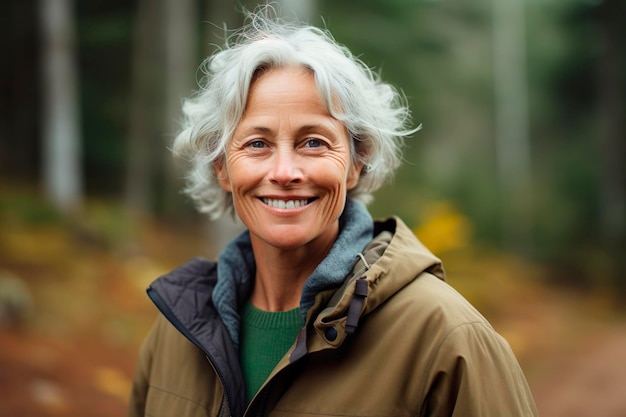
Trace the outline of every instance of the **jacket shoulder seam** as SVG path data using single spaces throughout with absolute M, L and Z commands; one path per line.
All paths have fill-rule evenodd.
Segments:
M 423 376 L 423 382 L 424 380 L 423 388 L 421 396 L 425 399 L 426 395 L 428 386 L 427 382 L 428 376 L 432 371 L 435 361 L 440 352 L 442 347 L 450 337 L 454 333 L 459 329 L 463 327 L 469 326 L 473 327 L 476 325 L 483 327 L 490 333 L 495 331 L 490 325 L 483 320 L 475 320 L 459 323 L 451 327 L 445 335 L 441 339 L 434 350 L 433 358 L 431 358 Z M 422 415 L 421 413 L 418 415 Z

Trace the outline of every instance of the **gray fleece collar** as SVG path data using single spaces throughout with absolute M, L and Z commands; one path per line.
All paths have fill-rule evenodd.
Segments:
M 373 238 L 373 219 L 363 204 L 352 200 L 348 200 L 339 221 L 340 230 L 337 239 L 326 258 L 319 264 L 305 283 L 300 300 L 300 311 L 304 321 L 307 312 L 313 305 L 317 294 L 322 291 L 340 286 L 347 275 L 349 275 L 356 261 L 356 257 Z M 240 318 L 239 311 L 249 296 L 253 286 L 254 277 L 256 268 L 249 233 L 247 229 L 227 245 L 219 257 L 217 268 L 218 279 L 212 295 L 213 302 L 232 339 L 235 346 L 239 346 L 239 326 Z

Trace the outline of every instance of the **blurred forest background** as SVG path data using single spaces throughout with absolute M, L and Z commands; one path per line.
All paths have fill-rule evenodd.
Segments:
M 380 191 L 370 209 L 375 217 L 399 214 L 446 264 L 450 282 L 475 304 L 510 342 L 528 375 L 542 415 L 626 415 L 626 336 L 623 307 L 626 296 L 626 33 L 626 1 L 610 0 L 282 0 L 282 12 L 328 28 L 337 39 L 406 94 L 419 132 L 408 142 L 404 163 L 393 182 Z M 196 88 L 200 62 L 224 41 L 224 25 L 233 30 L 242 24 L 241 8 L 253 9 L 258 2 L 207 0 L 5 0 L 2 5 L 0 36 L 4 53 L 0 67 L 0 416 L 123 415 L 137 349 L 155 314 L 142 291 L 153 278 L 195 255 L 214 257 L 239 227 L 227 221 L 207 222 L 180 193 L 183 171 L 167 150 L 177 129 L 181 100 Z

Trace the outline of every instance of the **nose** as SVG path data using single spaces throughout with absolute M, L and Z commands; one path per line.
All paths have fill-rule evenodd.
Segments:
M 298 156 L 295 150 L 291 149 L 285 149 L 285 147 L 278 147 L 275 151 L 274 157 L 272 161 L 272 168 L 270 172 L 270 181 L 274 184 L 282 186 L 286 186 L 298 183 L 302 181 L 302 172 Z

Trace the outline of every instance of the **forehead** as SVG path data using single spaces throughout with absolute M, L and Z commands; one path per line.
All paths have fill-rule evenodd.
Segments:
M 278 99 L 290 96 L 309 101 L 322 102 L 321 97 L 316 85 L 313 71 L 304 67 L 298 66 L 287 66 L 260 70 L 254 77 L 251 83 L 248 95 L 247 108 L 251 102 L 260 98 L 265 99 Z
M 347 130 L 343 124 L 331 115 L 320 95 L 315 80 L 313 71 L 306 68 L 294 66 L 268 69 L 257 75 L 250 88 L 245 109 L 236 129 L 236 136 L 251 134 L 255 132 L 277 132 L 281 129 L 291 128 L 304 131 L 319 130 L 333 131 L 343 136 L 347 134 Z
M 256 77 L 250 87 L 244 111 L 240 123 L 245 123 L 248 119 L 265 118 L 277 118 L 287 115 L 291 117 L 311 115 L 332 118 L 317 88 L 313 72 L 305 68 L 299 67 L 270 68 Z

